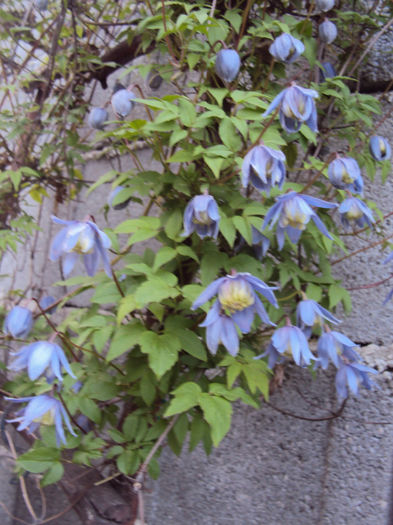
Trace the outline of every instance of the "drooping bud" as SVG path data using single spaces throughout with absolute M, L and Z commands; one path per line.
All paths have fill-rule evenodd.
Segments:
M 303 53 L 305 48 L 302 42 L 294 37 L 287 33 L 283 33 L 273 41 L 269 48 L 270 53 L 275 59 L 288 64 L 293 62 Z
M 369 147 L 370 152 L 373 158 L 377 161 L 383 161 L 389 159 L 391 155 L 391 146 L 384 137 L 375 135 L 370 138 Z
M 229 49 L 223 49 L 218 52 L 215 63 L 215 69 L 216 73 L 223 81 L 228 82 L 232 82 L 236 77 L 239 71 L 241 63 L 239 55 L 235 50 Z
M 88 122 L 89 126 L 95 129 L 101 130 L 104 128 L 107 121 L 109 117 L 107 110 L 104 108 L 98 107 L 94 107 L 90 112 L 88 119 Z
M 316 0 L 315 4 L 316 4 L 317 9 L 318 9 L 321 11 L 326 12 L 330 10 L 334 7 L 335 3 L 335 0 Z
M 330 44 L 336 39 L 337 35 L 337 29 L 336 25 L 332 22 L 328 20 L 323 21 L 318 28 L 320 40 L 326 44 Z

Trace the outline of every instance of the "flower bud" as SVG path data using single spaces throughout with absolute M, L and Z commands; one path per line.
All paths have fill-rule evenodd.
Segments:
M 370 152 L 373 158 L 377 161 L 383 161 L 389 159 L 391 155 L 391 149 L 390 145 L 384 137 L 375 135 L 370 138 L 369 147 Z
M 322 42 L 327 43 L 325 44 L 330 44 L 336 39 L 337 35 L 337 29 L 336 25 L 332 22 L 328 20 L 325 20 L 319 27 L 319 36 Z
M 48 314 L 52 314 L 56 311 L 57 307 L 56 305 L 48 310 L 47 309 L 57 300 L 52 296 L 45 296 L 40 300 L 39 305 L 42 310 L 47 310 L 46 312 Z
M 133 108 L 135 104 L 132 99 L 136 98 L 135 94 L 131 91 L 124 88 L 117 89 L 115 85 L 116 90 L 112 96 L 111 101 L 112 107 L 114 112 L 118 118 L 123 119 L 130 113 Z
M 303 43 L 299 40 L 293 37 L 289 33 L 284 33 L 277 37 L 274 41 L 269 48 L 270 53 L 275 59 L 288 64 L 294 62 L 304 51 L 304 47 Z
M 316 0 L 316 7 L 321 11 L 326 12 L 330 10 L 334 7 L 335 3 L 335 0 Z
M 15 338 L 26 338 L 31 330 L 33 325 L 33 318 L 32 313 L 29 309 L 19 306 L 14 306 L 8 314 L 5 319 L 4 326 L 4 333 L 11 335 Z
M 239 71 L 241 63 L 239 55 L 235 50 L 229 49 L 223 49 L 218 52 L 216 59 L 215 66 L 216 73 L 224 82 L 229 82 L 233 81 L 236 77 Z
M 88 119 L 88 123 L 90 127 L 95 129 L 102 130 L 104 127 L 109 117 L 107 110 L 104 108 L 98 107 L 94 107 L 90 112 Z

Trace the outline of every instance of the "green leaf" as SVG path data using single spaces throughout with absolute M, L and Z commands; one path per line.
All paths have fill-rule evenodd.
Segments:
M 188 432 L 189 427 L 189 423 L 188 418 L 186 414 L 182 414 L 177 420 L 173 428 L 173 431 L 176 437 L 179 444 L 182 445 L 186 436 Z
M 157 252 L 155 258 L 154 262 L 153 269 L 154 272 L 160 268 L 160 267 L 174 258 L 177 254 L 176 250 L 168 246 L 164 246 Z
M 156 396 L 157 391 L 156 388 L 156 380 L 154 376 L 151 371 L 147 369 L 141 379 L 140 384 L 140 391 L 142 398 L 149 407 L 153 402 Z
M 214 446 L 217 447 L 230 428 L 232 412 L 232 407 L 230 402 L 223 398 L 205 393 L 201 393 L 199 400 L 199 405 L 201 406 L 205 419 L 209 424 L 211 428 L 211 435 Z
M 58 462 L 53 464 L 52 465 L 45 474 L 42 479 L 40 484 L 43 487 L 53 484 L 59 481 L 63 476 L 64 472 L 64 468 L 62 464 L 63 463 Z
M 17 463 L 23 468 L 28 471 L 34 473 L 39 473 L 43 472 L 49 468 L 51 468 L 54 462 L 58 462 L 61 458 L 61 454 L 59 448 L 52 448 L 47 447 L 43 448 L 31 449 L 22 455 L 17 459 Z
M 158 378 L 162 377 L 164 373 L 168 371 L 176 362 L 181 345 L 178 338 L 170 334 L 159 335 L 152 331 L 148 331 L 143 334 L 140 339 L 141 348 L 142 352 L 148 354 L 149 365 Z
M 203 343 L 199 337 L 192 331 L 186 328 L 175 332 L 180 340 L 182 349 L 194 357 L 203 361 L 207 361 L 207 356 L 205 347 Z
M 220 231 L 223 236 L 228 243 L 230 247 L 233 247 L 236 236 L 236 229 L 233 223 L 233 219 L 226 216 L 221 212 L 221 218 L 219 226 Z
M 118 468 L 123 474 L 128 475 L 133 475 L 137 470 L 141 462 L 139 458 L 138 454 L 136 450 L 132 450 L 126 449 L 123 453 L 118 456 L 116 462 Z
M 79 407 L 82 413 L 92 421 L 98 424 L 101 422 L 101 411 L 95 402 L 90 399 L 86 397 L 81 397 L 79 401 Z
M 151 302 L 160 302 L 164 299 L 169 298 L 173 298 L 179 295 L 179 290 L 173 286 L 169 286 L 165 281 L 157 277 L 155 278 L 152 277 L 140 285 L 135 292 L 134 297 L 137 305 L 140 309 Z
M 108 362 L 118 357 L 124 353 L 130 350 L 137 344 L 139 344 L 140 337 L 145 331 L 144 327 L 139 321 L 135 321 L 128 324 L 120 326 L 116 331 L 111 343 L 106 359 Z
M 185 98 L 181 98 L 178 100 L 180 112 L 180 119 L 181 123 L 185 126 L 190 127 L 195 123 L 196 117 L 196 113 L 195 106 L 190 101 Z
M 182 228 L 183 224 L 183 218 L 182 214 L 180 210 L 176 208 L 172 212 L 167 221 L 164 228 L 166 235 L 171 239 L 175 241 Z
M 204 435 L 209 434 L 210 436 L 210 430 L 208 425 L 199 412 L 197 412 L 194 417 L 191 423 L 190 435 L 189 444 L 189 452 L 195 449 L 198 444 L 203 438 Z
M 235 126 L 232 122 L 230 118 L 226 117 L 226 118 L 222 120 L 219 126 L 219 134 L 222 141 L 224 145 L 228 147 L 232 151 L 238 151 L 242 148 L 242 143 L 238 135 L 237 130 Z
M 169 405 L 164 414 L 165 417 L 169 417 L 179 413 L 187 411 L 198 404 L 200 394 L 202 392 L 200 387 L 196 383 L 190 382 L 186 382 L 172 392 L 175 397 L 171 401 Z
M 196 254 L 189 246 L 183 244 L 178 246 L 177 246 L 176 250 L 180 255 L 194 259 L 197 262 L 199 262 L 198 256 Z
M 218 157 L 214 158 L 213 157 L 209 157 L 205 155 L 204 160 L 209 167 L 212 171 L 217 180 L 220 176 L 220 172 L 225 159 L 223 158 Z
M 261 391 L 266 400 L 269 396 L 269 379 L 267 370 L 267 366 L 265 362 L 257 360 L 242 366 L 242 371 L 244 374 L 249 388 L 252 393 L 256 393 L 257 389 Z
M 125 317 L 125 316 L 137 309 L 137 305 L 134 294 L 131 294 L 121 298 L 119 302 L 118 310 L 117 315 L 117 322 L 119 326 Z
M 239 216 L 235 216 L 232 218 L 233 224 L 234 224 L 236 228 L 245 240 L 251 247 L 252 244 L 252 233 L 251 226 L 247 218 L 245 217 Z

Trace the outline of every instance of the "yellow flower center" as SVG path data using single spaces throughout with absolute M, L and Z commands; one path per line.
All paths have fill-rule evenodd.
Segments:
M 357 206 L 356 205 L 352 205 L 346 214 L 347 219 L 359 219 L 363 214 L 362 210 Z
M 354 181 L 354 178 L 350 176 L 350 175 L 346 169 L 343 173 L 342 177 L 342 181 L 346 184 L 350 184 L 351 183 Z
M 192 222 L 196 224 L 210 225 L 213 221 L 212 220 L 208 215 L 207 212 L 199 212 L 198 214 L 193 217 Z
M 284 204 L 284 208 L 281 223 L 282 227 L 290 226 L 299 230 L 304 230 L 309 219 L 309 216 L 303 211 L 302 211 L 300 207 L 289 202 Z
M 229 279 L 220 287 L 219 294 L 219 300 L 223 308 L 228 310 L 231 312 L 240 311 L 254 304 L 255 300 L 251 286 L 243 279 Z
M 50 426 L 54 425 L 55 415 L 55 410 L 52 408 L 40 417 L 33 420 L 33 421 L 41 424 Z
M 381 139 L 379 139 L 379 145 L 380 151 L 382 155 L 385 155 L 386 151 L 386 149 L 384 141 Z
M 77 243 L 75 245 L 72 249 L 71 251 L 74 252 L 81 254 L 91 253 L 93 251 L 94 245 L 94 240 L 90 234 L 89 236 L 87 229 L 85 229 L 80 232 Z

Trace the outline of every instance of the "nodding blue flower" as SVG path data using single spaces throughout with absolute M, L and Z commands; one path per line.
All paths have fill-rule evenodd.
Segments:
M 306 337 L 310 337 L 312 330 L 313 326 L 317 324 L 321 324 L 321 317 L 334 324 L 339 324 L 341 321 L 334 316 L 327 310 L 320 305 L 316 301 L 309 299 L 304 299 L 298 303 L 296 311 L 296 318 L 298 327 L 305 333 Z
M 288 64 L 293 62 L 304 52 L 305 48 L 302 42 L 294 37 L 287 33 L 283 33 L 276 38 L 270 46 L 269 49 L 270 54 L 277 60 Z
M 321 366 L 323 369 L 327 369 L 330 361 L 339 369 L 340 363 L 339 358 L 341 355 L 352 360 L 360 359 L 360 357 L 353 348 L 358 346 L 346 336 L 336 331 L 330 331 L 330 329 L 324 329 L 323 334 L 319 337 L 317 346 L 318 360 L 315 367 Z
M 254 250 L 255 256 L 261 261 L 265 256 L 270 246 L 270 239 L 261 233 L 252 225 L 252 246 Z
M 286 172 L 285 163 L 286 159 L 284 154 L 281 151 L 272 149 L 262 144 L 251 149 L 246 155 L 243 161 L 242 168 L 242 181 L 243 187 L 247 187 L 249 182 L 257 189 L 261 191 L 265 191 L 269 194 L 271 188 L 277 186 L 281 189 L 284 182 Z
M 314 132 L 318 132 L 317 123 L 317 115 L 315 103 L 313 99 L 318 97 L 318 93 L 312 89 L 303 88 L 292 82 L 292 85 L 284 90 L 278 95 L 274 99 L 262 116 L 263 118 L 279 108 L 279 117 L 282 127 L 289 133 L 297 132 L 300 128 L 303 122 Z
M 333 65 L 329 62 L 323 62 L 321 65 L 323 66 L 319 69 L 320 75 L 320 82 L 325 82 L 327 78 L 328 79 L 337 76 L 337 74 Z
M 208 236 L 210 237 L 217 238 L 219 227 L 220 216 L 217 204 L 215 200 L 211 195 L 204 194 L 193 197 L 186 207 L 183 220 L 184 226 L 184 236 L 188 236 L 195 231 L 200 238 L 202 239 Z
M 26 430 L 30 434 L 36 431 L 41 424 L 46 425 L 55 425 L 57 447 L 61 442 L 66 445 L 66 440 L 63 425 L 63 420 L 72 435 L 77 436 L 72 428 L 68 414 L 60 401 L 47 394 L 43 394 L 37 396 L 25 397 L 17 399 L 5 397 L 5 399 L 11 402 L 18 403 L 28 402 L 27 406 L 16 413 L 16 417 L 6 421 L 11 423 L 15 422 L 19 423 L 18 431 Z
M 317 198 L 306 195 L 299 194 L 296 192 L 290 192 L 277 198 L 277 202 L 270 208 L 265 217 L 262 229 L 265 229 L 270 222 L 270 230 L 278 222 L 276 234 L 279 250 L 283 249 L 285 238 L 285 231 L 291 241 L 296 244 L 311 218 L 322 234 L 331 239 L 332 238 L 325 226 L 310 206 L 314 206 L 324 208 L 336 208 L 337 204 L 327 202 Z
M 4 332 L 9 335 L 15 338 L 19 338 L 24 339 L 28 336 L 33 326 L 33 317 L 32 312 L 28 309 L 24 307 L 18 306 L 14 306 L 11 310 L 7 315 L 4 322 Z
M 335 3 L 335 0 L 316 0 L 316 7 L 321 11 L 326 12 L 330 10 L 334 7 Z
M 47 311 L 44 313 L 48 314 L 52 314 L 55 313 L 57 309 L 57 305 L 52 308 L 49 307 L 56 302 L 56 299 L 52 296 L 45 296 L 39 301 L 39 305 L 42 310 Z
M 124 201 L 114 205 L 112 204 L 115 199 L 115 197 L 125 189 L 125 187 L 120 185 L 118 186 L 112 190 L 108 197 L 107 201 L 108 205 L 114 209 L 115 210 L 121 210 L 127 207 L 131 199 L 132 198 L 125 199 Z
M 218 321 L 219 317 L 224 315 L 231 318 L 239 328 L 241 332 L 247 334 L 250 330 L 255 314 L 257 314 L 264 323 L 273 325 L 261 301 L 256 292 L 262 294 L 273 306 L 278 307 L 277 301 L 272 290 L 278 289 L 275 287 L 269 287 L 263 281 L 248 273 L 244 272 L 240 272 L 217 279 L 210 284 L 195 301 L 190 309 L 194 310 L 198 308 L 213 297 L 217 295 L 218 299 L 208 313 L 204 323 L 208 326 Z M 216 332 L 223 330 L 217 324 Z M 224 327 L 228 329 L 228 322 Z
M 228 82 L 232 82 L 236 77 L 239 71 L 241 64 L 240 57 L 236 50 L 228 49 L 221 49 L 218 53 L 216 58 L 215 65 L 215 69 L 216 73 L 223 81 Z
M 370 152 L 373 158 L 377 161 L 383 161 L 389 159 L 391 155 L 391 146 L 384 137 L 375 135 L 370 138 L 369 147 Z
M 261 354 L 257 356 L 254 357 L 254 359 L 260 359 L 264 357 L 268 357 L 268 368 L 273 369 L 276 364 L 279 364 L 285 361 L 285 359 L 284 355 L 279 352 L 274 346 L 271 341 L 267 347 L 265 351 Z
M 79 221 L 66 221 L 53 216 L 51 217 L 54 222 L 65 226 L 55 237 L 52 243 L 50 251 L 50 260 L 55 261 L 61 256 L 63 256 L 62 266 L 64 275 L 67 276 L 72 270 L 79 255 L 83 256 L 84 265 L 89 276 L 93 276 L 97 272 L 100 256 L 102 259 L 105 271 L 109 277 L 113 276 L 107 251 L 111 244 L 109 237 L 97 227 L 95 223 L 89 220 L 83 222 Z
M 109 118 L 109 114 L 105 108 L 98 107 L 94 107 L 90 112 L 88 118 L 88 122 L 89 126 L 95 129 L 102 130 L 105 126 L 105 125 Z
M 366 225 L 371 226 L 375 221 L 372 212 L 367 205 L 357 198 L 352 196 L 347 198 L 341 203 L 339 207 L 339 211 L 342 223 L 345 228 L 349 228 L 351 222 L 355 222 L 357 226 L 362 227 Z
M 350 157 L 344 157 L 336 156 L 338 157 L 328 164 L 328 176 L 330 181 L 333 186 L 339 189 L 346 189 L 355 193 L 362 194 L 363 190 L 363 181 L 360 168 L 356 160 Z
M 58 378 L 59 382 L 63 380 L 61 373 L 61 367 L 63 367 L 69 375 L 76 379 L 71 369 L 67 359 L 61 347 L 55 343 L 46 341 L 37 341 L 26 346 L 17 352 L 13 353 L 16 358 L 9 366 L 10 370 L 19 371 L 27 367 L 28 377 L 33 381 L 42 375 L 46 371 L 49 378 L 53 375 Z
M 321 41 L 327 44 L 330 44 L 336 39 L 337 35 L 337 29 L 336 25 L 332 22 L 328 20 L 326 20 L 320 24 L 318 30 Z
M 134 107 L 135 103 L 133 100 L 137 96 L 130 90 L 125 88 L 120 84 L 116 84 L 114 88 L 114 92 L 111 98 L 111 104 L 114 112 L 117 118 L 123 119 L 131 112 Z
M 48 0 L 35 0 L 35 7 L 41 11 L 43 11 L 47 9 L 48 5 Z
M 198 326 L 206 327 L 206 341 L 209 351 L 214 355 L 216 354 L 219 344 L 222 343 L 229 353 L 234 356 L 238 353 L 239 347 L 239 338 L 234 320 L 229 316 L 221 312 L 220 303 L 216 301 L 203 322 Z
M 340 359 L 340 366 L 336 374 L 335 383 L 338 396 L 341 399 L 346 399 L 348 396 L 348 386 L 350 391 L 355 395 L 357 395 L 359 385 L 363 385 L 366 389 L 371 390 L 375 383 L 368 377 L 368 373 L 377 374 L 377 370 L 357 362 L 351 362 L 347 359 Z
M 273 334 L 269 345 L 265 353 L 256 357 L 259 358 L 266 355 L 269 355 L 269 366 L 276 363 L 280 355 L 283 356 L 283 354 L 288 353 L 292 354 L 293 359 L 298 366 L 305 366 L 309 365 L 311 359 L 316 360 L 315 356 L 310 351 L 307 340 L 303 332 L 297 327 L 289 324 L 277 329 Z

